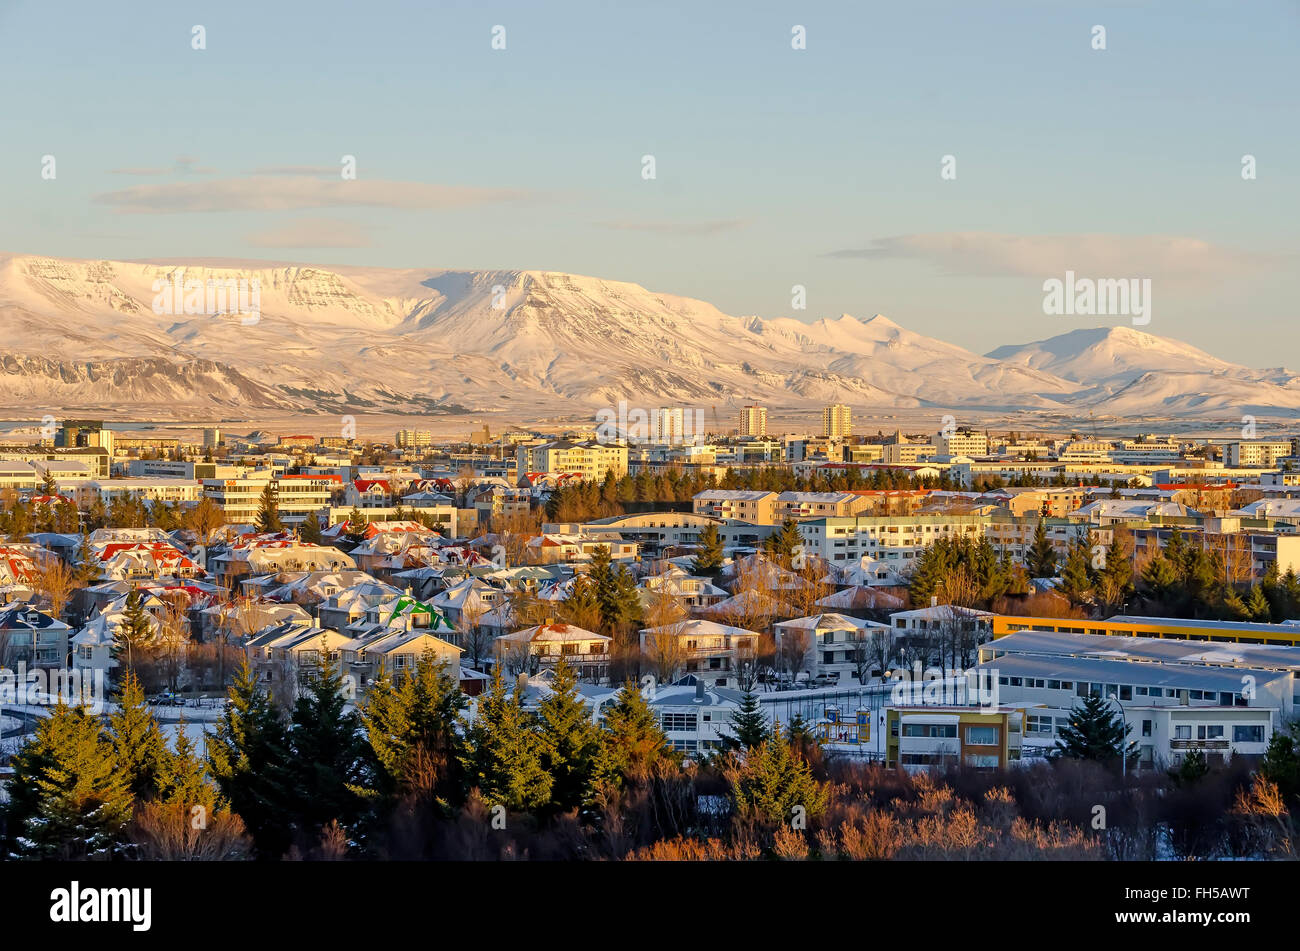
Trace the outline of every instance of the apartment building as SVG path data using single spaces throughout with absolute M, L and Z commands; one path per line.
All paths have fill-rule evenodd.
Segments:
M 1226 468 L 1243 467 L 1272 467 L 1278 465 L 1278 460 L 1291 454 L 1291 440 L 1239 440 L 1227 443 L 1224 447 L 1224 463 Z
M 774 524 L 777 520 L 776 513 L 779 494 L 771 491 L 710 489 L 696 494 L 693 498 L 693 512 L 697 515 L 704 515 L 722 519 L 733 519 L 759 524 Z
M 1084 634 L 1209 642 L 1238 645 L 1259 644 L 1278 646 L 1300 646 L 1300 623 L 1292 622 L 1280 624 L 1117 615 L 1105 620 L 1060 619 L 996 615 L 991 618 L 993 640 L 1021 631 L 1035 631 L 1068 634 Z
M 824 407 L 822 415 L 822 434 L 826 437 L 837 439 L 843 439 L 849 437 L 852 433 L 852 415 L 850 407 L 845 404 L 832 404 Z
M 70 490 L 79 509 L 90 508 L 97 497 L 106 507 L 115 498 L 130 498 L 170 504 L 197 502 L 203 497 L 203 485 L 191 479 L 162 477 L 130 477 L 108 480 L 92 480 L 72 486 Z
M 554 668 L 563 658 L 581 680 L 599 683 L 607 679 L 612 638 L 571 625 L 560 623 L 546 623 L 498 636 L 494 642 L 494 663 L 531 674 Z
M 780 493 L 777 497 L 774 508 L 774 519 L 779 522 L 788 518 L 799 519 L 826 517 L 849 517 L 867 509 L 871 503 L 869 498 L 855 493 L 845 492 L 801 492 L 789 491 Z
M 229 479 L 206 479 L 202 481 L 203 493 L 222 509 L 228 523 L 237 525 L 254 523 L 260 507 L 261 495 L 271 481 L 271 470 L 255 470 L 242 477 Z
M 747 405 L 741 408 L 739 416 L 739 435 L 743 437 L 751 437 L 756 436 L 763 437 L 767 435 L 768 412 L 766 407 L 755 405 Z
M 988 454 L 988 439 L 986 434 L 968 429 L 961 429 L 953 431 L 940 431 L 931 441 L 939 456 L 983 456 Z
M 740 705 L 741 695 L 733 691 L 707 686 L 703 678 L 688 677 L 673 685 L 656 689 L 648 704 L 673 749 L 689 755 L 701 752 L 711 753 L 722 749 L 726 738 L 732 734 L 730 726 L 733 717 Z
M 628 473 L 628 449 L 625 445 L 603 444 L 596 442 L 576 442 L 562 440 L 534 446 L 520 446 L 517 450 L 517 472 L 573 473 L 586 480 L 602 481 L 611 471 L 616 479 Z
M 310 517 L 315 519 L 319 511 L 329 508 L 334 493 L 342 489 L 344 483 L 339 475 L 291 475 L 285 474 L 272 481 L 279 517 L 287 525 L 297 524 Z
M 823 678 L 834 683 L 848 684 L 856 677 L 860 664 L 869 676 L 874 672 L 878 677 L 883 671 L 882 657 L 889 655 L 888 646 L 891 642 L 891 630 L 889 625 L 832 612 L 777 622 L 774 626 L 778 655 L 792 659 L 795 674 L 806 672 L 809 678 Z
M 883 446 L 883 462 L 888 465 L 910 465 L 929 460 L 940 454 L 940 450 L 935 445 L 926 443 L 890 443 Z

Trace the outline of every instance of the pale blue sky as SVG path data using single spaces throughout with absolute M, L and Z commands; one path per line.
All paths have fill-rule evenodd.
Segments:
M 709 300 L 730 313 L 803 318 L 884 312 L 904 326 L 982 351 L 1104 322 L 1043 316 L 1041 282 L 1071 267 L 1081 275 L 1153 278 L 1152 333 L 1179 338 L 1243 364 L 1300 368 L 1300 324 L 1297 320 L 1300 12 L 1296 2 L 1054 3 L 859 3 L 303 2 L 0 3 L 0 79 L 8 93 L 0 122 L 0 250 L 103 259 L 228 257 L 410 267 L 539 268 L 597 275 Z M 360 189 L 344 192 L 337 169 L 344 154 L 356 155 Z M 808 310 L 791 311 L 791 285 L 807 286 Z M 957 180 L 939 179 L 943 155 L 956 156 Z M 807 27 L 807 50 L 791 50 L 792 25 Z M 1241 156 L 1257 159 L 1258 180 L 1242 181 Z M 1092 25 L 1106 26 L 1107 50 L 1091 49 Z M 641 155 L 655 155 L 657 179 L 641 179 Z M 39 177 L 44 154 L 56 156 L 57 179 Z M 205 26 L 207 49 L 191 50 L 192 25 Z M 491 49 L 493 25 L 506 26 L 506 50 Z

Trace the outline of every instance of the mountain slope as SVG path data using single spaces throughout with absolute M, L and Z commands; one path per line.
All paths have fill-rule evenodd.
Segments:
M 650 291 L 636 284 L 544 271 L 466 271 L 309 266 L 260 262 L 187 262 L 183 264 L 71 260 L 0 254 L 0 405 L 53 412 L 69 405 L 127 412 L 149 406 L 198 416 L 220 406 L 323 412 L 445 413 L 504 410 L 535 416 L 615 405 L 712 407 L 759 400 L 780 410 L 842 401 L 859 407 L 1082 412 L 1105 403 L 1196 415 L 1252 404 L 1292 410 L 1297 379 L 1285 370 L 1253 371 L 1217 360 L 1191 347 L 1123 328 L 1077 331 L 1025 346 L 1000 348 L 985 356 L 908 330 L 879 314 L 863 321 L 847 315 L 813 322 L 731 316 L 702 301 Z M 157 311 L 155 297 L 174 280 L 240 280 L 255 281 L 260 290 L 257 317 Z M 1173 390 L 1159 382 L 1169 373 L 1183 374 Z

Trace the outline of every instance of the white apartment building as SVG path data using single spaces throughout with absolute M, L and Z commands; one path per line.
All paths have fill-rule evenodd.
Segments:
M 939 431 L 932 441 L 938 455 L 947 456 L 983 456 L 988 454 L 988 441 L 986 433 L 963 429 L 950 432 Z
M 890 465 L 909 465 L 931 459 L 940 454 L 939 450 L 935 445 L 923 443 L 890 443 L 883 446 L 883 463 Z
M 1239 440 L 1227 443 L 1224 447 L 1224 459 L 1225 467 L 1271 467 L 1277 465 L 1280 458 L 1291 454 L 1290 440 Z
M 773 524 L 776 520 L 777 493 L 771 491 L 753 490 L 732 490 L 712 489 L 697 493 L 693 498 L 693 514 L 705 515 L 723 519 L 732 519 L 761 524 Z
M 628 473 L 628 447 L 623 445 L 561 440 L 534 446 L 520 446 L 517 450 L 517 471 L 521 474 L 526 472 L 577 473 L 585 480 L 602 481 L 608 472 L 612 472 L 617 479 Z

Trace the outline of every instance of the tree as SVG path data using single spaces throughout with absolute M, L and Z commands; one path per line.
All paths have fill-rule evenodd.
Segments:
M 600 785 L 610 785 L 619 788 L 629 785 L 643 785 L 663 765 L 676 763 L 679 758 L 673 750 L 654 713 L 634 683 L 629 681 L 622 687 L 614 703 L 605 713 L 601 748 L 595 768 L 596 782 Z
M 222 508 L 210 497 L 205 496 L 186 515 L 185 522 L 189 530 L 193 532 L 199 544 L 206 545 L 211 541 L 213 536 L 226 522 L 225 514 Z
M 38 722 L 35 735 L 12 759 L 13 774 L 7 788 L 10 800 L 3 808 L 11 855 L 21 858 L 69 860 L 113 857 L 121 853 L 124 828 L 131 815 L 132 797 L 128 782 L 117 766 L 113 748 L 99 720 L 83 707 L 69 707 L 61 703 Z
M 463 759 L 469 789 L 478 791 L 484 802 L 516 811 L 541 809 L 550 801 L 553 780 L 542 764 L 543 744 L 540 734 L 533 728 L 532 717 L 524 711 L 519 688 L 508 691 L 498 669 L 489 690 L 479 698 L 477 714 L 467 736 L 467 751 Z
M 813 777 L 808 762 L 793 749 L 777 724 L 769 737 L 747 754 L 739 765 L 734 761 L 728 770 L 737 814 L 743 818 L 753 818 L 763 822 L 782 824 L 790 822 L 796 814 L 796 808 L 801 808 L 806 818 L 816 818 L 824 812 L 829 799 L 829 788 Z
M 328 644 L 322 636 L 320 664 L 308 674 L 294 706 L 288 737 L 288 747 L 291 754 L 289 774 L 300 836 L 306 842 L 316 842 L 326 825 L 334 819 L 346 826 L 356 821 L 363 803 L 355 789 L 361 778 L 362 743 L 360 738 L 361 718 L 354 710 L 347 710 L 349 699 L 343 676 L 329 660 Z
M 1090 598 L 1093 586 L 1090 570 L 1090 554 L 1085 542 L 1077 538 L 1070 545 L 1065 564 L 1061 571 L 1060 591 L 1074 603 L 1083 603 Z
M 310 513 L 298 524 L 298 539 L 305 544 L 321 545 L 323 537 L 319 521 L 314 514 Z
M 213 733 L 207 737 L 207 752 L 210 771 L 220 791 L 249 829 L 257 852 L 261 858 L 277 858 L 283 855 L 291 843 L 289 823 L 287 762 L 285 729 L 278 712 L 267 694 L 261 690 L 254 672 L 245 658 L 228 692 L 228 703 Z
M 49 601 L 51 615 L 56 619 L 60 618 L 77 584 L 74 572 L 67 567 L 63 561 L 56 558 L 47 561 L 38 567 L 33 582 L 34 589 Z
M 277 533 L 283 531 L 283 525 L 278 514 L 278 505 L 274 488 L 272 483 L 268 481 L 260 496 L 259 507 L 255 522 L 258 533 Z
M 135 798 L 142 799 L 154 795 L 165 756 L 166 742 L 157 722 L 147 706 L 139 678 L 129 670 L 123 680 L 117 703 L 117 710 L 110 715 L 108 734 L 112 744 L 117 768 Z
M 355 505 L 350 511 L 346 520 L 346 528 L 345 535 L 351 544 L 358 545 L 364 541 L 365 533 L 368 523 L 366 516 Z
M 767 740 L 770 734 L 767 718 L 763 713 L 758 699 L 752 691 L 746 691 L 742 697 L 738 709 L 732 715 L 730 721 L 731 734 L 721 737 L 724 748 L 728 750 L 744 751 L 758 747 Z
M 127 596 L 123 615 L 114 632 L 114 642 L 112 653 L 127 672 L 134 672 L 136 663 L 141 657 L 142 653 L 154 640 L 154 622 L 144 606 L 144 601 L 139 589 L 133 589 Z
M 555 667 L 550 685 L 551 691 L 539 704 L 537 718 L 542 741 L 541 766 L 553 779 L 551 798 L 556 810 L 566 812 L 582 806 L 591 795 L 591 784 L 597 754 L 599 750 L 599 731 L 592 719 L 591 713 L 578 694 L 573 670 L 562 657 Z
M 366 755 L 367 785 L 375 796 L 390 797 L 415 788 L 427 766 L 442 770 L 434 784 L 445 801 L 459 794 L 459 764 L 462 741 L 457 726 L 467 700 L 447 667 L 428 649 L 417 661 L 415 668 L 396 685 L 385 671 L 372 686 L 361 714 L 367 745 Z
M 1028 554 L 1028 560 L 1030 571 L 1033 577 L 1043 578 L 1055 575 L 1056 569 L 1056 554 L 1047 534 L 1045 519 L 1040 518 L 1035 531 L 1034 539 Z
M 1210 769 L 1205 753 L 1198 749 L 1193 749 L 1184 754 L 1177 770 L 1169 770 L 1170 776 L 1177 786 L 1184 787 L 1192 786 L 1208 773 Z
M 1066 726 L 1061 729 L 1052 754 L 1057 757 L 1089 760 L 1106 763 L 1117 759 L 1123 750 L 1130 762 L 1136 757 L 1136 743 L 1130 741 L 1125 752 L 1124 741 L 1131 729 L 1122 716 L 1101 696 L 1089 696 L 1073 708 Z
M 1286 802 L 1293 802 L 1294 798 L 1300 791 L 1300 748 L 1296 740 L 1296 735 L 1300 730 L 1300 723 L 1290 722 L 1286 730 L 1274 730 L 1258 768 L 1259 775 L 1275 784 Z
M 721 536 L 716 527 L 713 523 L 709 523 L 702 531 L 700 537 L 700 549 L 695 558 L 692 567 L 692 574 L 714 580 L 721 569 L 725 555 Z

